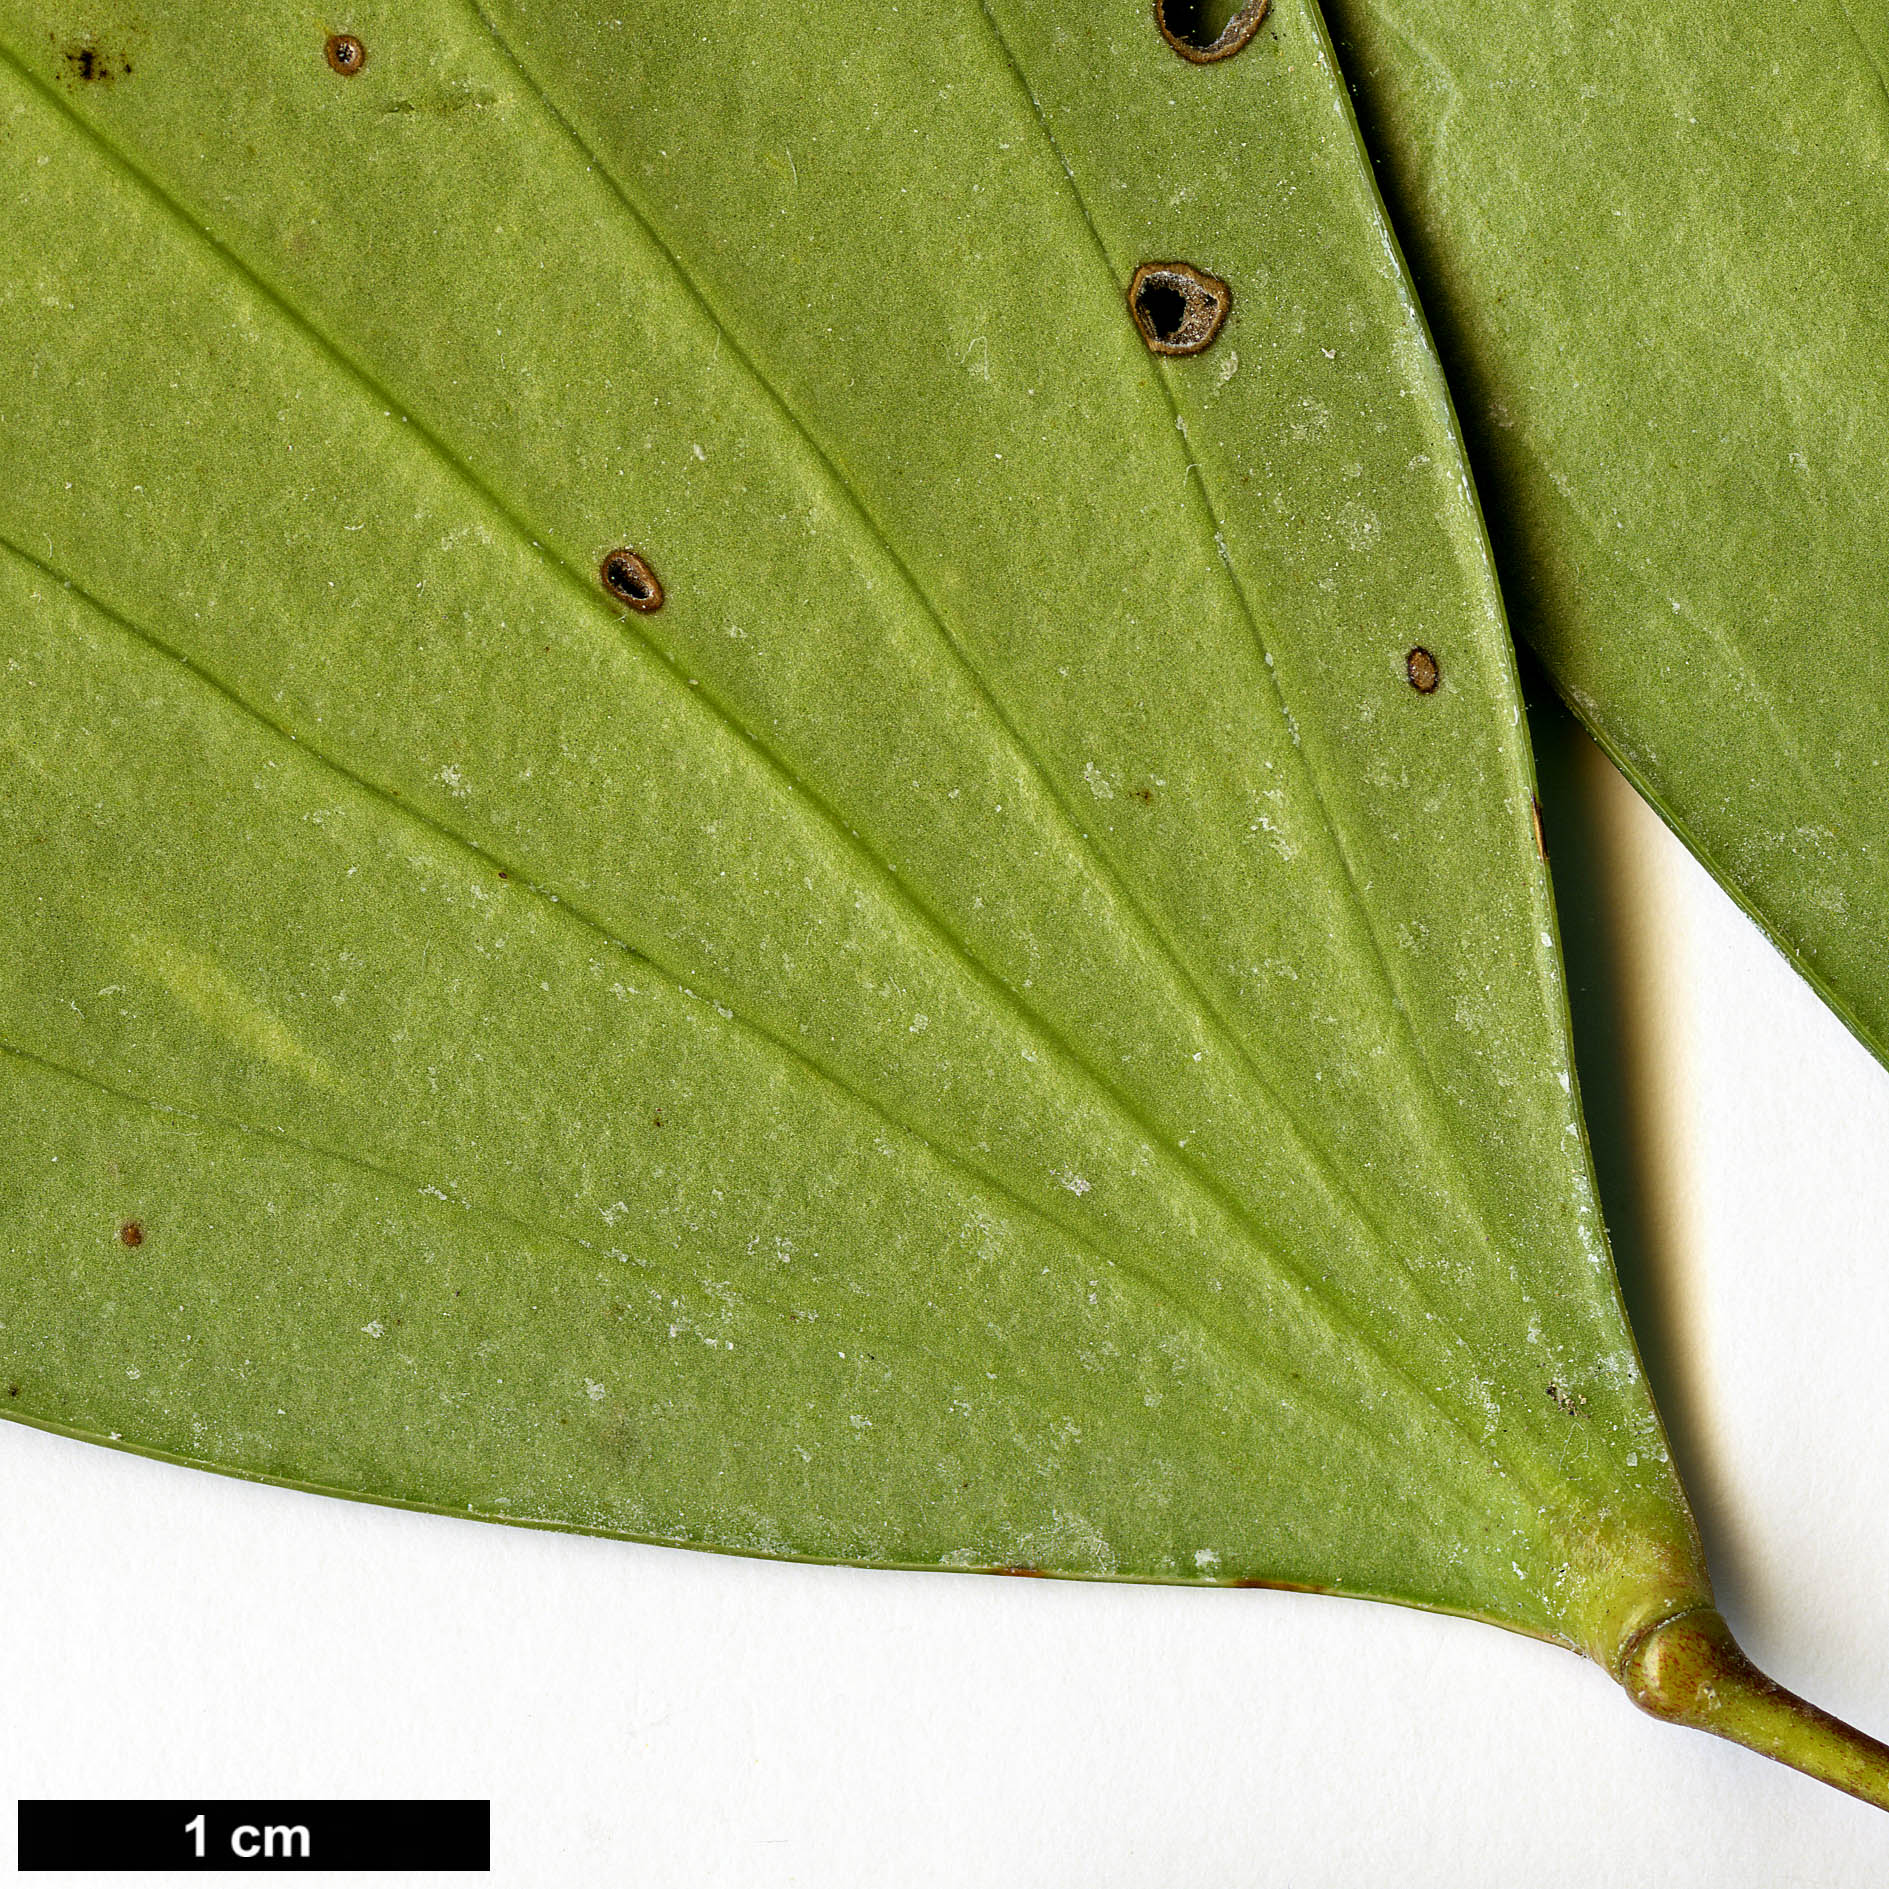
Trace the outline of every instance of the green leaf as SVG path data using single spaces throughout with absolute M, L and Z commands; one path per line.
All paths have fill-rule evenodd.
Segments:
M 1889 1052 L 1889 763 L 1884 760 L 1880 710 L 1889 685 L 1889 322 L 1880 286 L 1889 235 L 1889 9 L 1877 0 L 1753 10 L 1662 4 L 1582 16 L 1548 4 L 1462 6 L 1439 0 L 1333 0 L 1329 9 L 1391 206 L 1460 402 L 1510 608 L 1575 710 L 1652 803 L 1880 1059 Z
M 1671 1716 L 1691 1709 L 1655 1657 L 1710 1602 L 1691 1524 L 1623 1318 L 1593 1194 L 1510 649 L 1451 420 L 1313 10 L 1286 3 L 1233 58 L 1178 58 L 1138 0 L 1078 11 L 1027 0 L 861 16 L 837 7 L 361 7 L 337 46 L 291 7 L 201 1 L 159 25 L 4 9 L 4 782 L 5 1363 L 9 1415 L 238 1473 L 433 1509 L 748 1553 L 1155 1580 L 1300 1584 L 1472 1614 L 1588 1651 Z M 1875 1788 L 1856 1746 L 1792 1760 Z

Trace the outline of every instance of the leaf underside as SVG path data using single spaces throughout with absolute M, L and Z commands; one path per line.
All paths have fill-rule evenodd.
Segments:
M 1662 3 L 1577 19 L 1546 2 L 1466 6 L 1441 0 L 1330 0 L 1329 12 L 1390 203 L 1460 402 L 1510 608 L 1573 707 L 1661 813 L 1879 1057 L 1889 1062 L 1889 766 L 1881 731 L 1889 674 L 1889 312 L 1880 288 L 1889 242 L 1889 4 L 1850 0 L 1754 11 Z
M 1687 1515 L 1619 1307 L 1579 1119 L 1510 650 L 1449 410 L 1314 11 L 1284 0 L 1235 58 L 1179 60 L 1139 0 L 928 7 L 375 5 L 349 13 L 365 64 L 337 73 L 300 8 L 198 0 L 175 18 L 0 5 L 5 381 L 0 383 L 1 1105 L 6 1414 L 237 1473 L 430 1508 L 752 1553 L 1166 1580 L 1294 1582 L 1473 1613 L 1611 1655 L 1632 1622 L 1702 1594 Z M 1155 359 L 1124 299 L 1137 264 L 1185 261 L 1231 288 L 1231 316 L 1204 353 Z M 616 547 L 646 558 L 667 598 L 655 614 L 622 608 L 597 577 Z

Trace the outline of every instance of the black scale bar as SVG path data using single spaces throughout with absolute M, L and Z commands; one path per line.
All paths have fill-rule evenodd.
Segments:
M 405 1801 L 395 1800 L 210 1801 L 202 1800 L 37 1800 L 18 1804 L 18 1860 L 21 1871 L 108 1870 L 490 1870 L 490 1800 Z

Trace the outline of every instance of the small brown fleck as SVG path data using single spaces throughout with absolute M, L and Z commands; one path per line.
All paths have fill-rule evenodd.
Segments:
M 129 61 L 102 50 L 95 44 L 82 41 L 64 49 L 63 55 L 70 73 L 79 83 L 87 85 L 109 85 L 122 76 L 129 76 L 132 69 Z
M 1159 32 L 1173 50 L 1192 64 L 1209 64 L 1231 57 L 1249 43 L 1267 16 L 1270 0 L 1250 0 L 1227 20 L 1218 33 L 1210 36 L 1210 22 L 1202 0 L 1154 0 L 1154 16 Z
M 496 876 L 502 881 L 508 881 L 509 877 L 508 871 L 504 869 L 499 869 Z
M 1134 796 L 1144 804 L 1151 804 L 1154 798 L 1153 789 L 1145 784 L 1132 789 Z
M 367 56 L 365 46 L 359 38 L 351 34 L 336 33 L 326 40 L 325 55 L 327 62 L 336 73 L 347 78 L 358 75 L 365 67 Z
M 7 1388 L 7 1396 L 17 1398 L 20 1394 L 20 1386 L 16 1383 L 10 1383 Z
M 1309 1593 L 1329 1593 L 1333 1591 L 1330 1587 L 1315 1583 L 1259 1577 L 1240 1577 L 1219 1584 L 1228 1587 L 1242 1589 L 1257 1589 Z
M 662 1115 L 659 1111 L 653 1113 L 653 1122 L 655 1127 L 660 1128 L 664 1126 L 664 1120 Z
M 143 1243 L 145 1236 L 141 1223 L 136 1220 L 129 1220 L 120 1227 L 118 1237 L 127 1248 L 136 1248 Z
M 664 601 L 663 587 L 646 559 L 630 548 L 618 548 L 607 553 L 600 564 L 600 578 L 605 588 L 614 596 L 639 612 L 652 613 L 660 609 Z
M 1178 356 L 1198 354 L 1210 346 L 1221 330 L 1231 306 L 1231 293 L 1227 283 L 1185 262 L 1153 262 L 1138 266 L 1127 290 L 1130 311 L 1149 350 L 1159 355 Z
M 995 1567 L 991 1572 L 998 1575 L 1023 1578 L 1047 1578 L 1043 1569 L 1027 1565 Z
M 1580 1415 L 1586 1402 L 1585 1398 L 1564 1389 L 1557 1384 L 1551 1383 L 1546 1388 L 1548 1398 L 1558 1408 L 1570 1416 Z
M 1531 797 L 1530 809 L 1533 837 L 1538 855 L 1544 862 L 1547 858 L 1542 810 L 1539 799 Z
M 1406 659 L 1406 673 L 1410 686 L 1419 693 L 1425 695 L 1435 692 L 1440 682 L 1440 667 L 1436 658 L 1429 650 L 1420 645 L 1409 650 Z

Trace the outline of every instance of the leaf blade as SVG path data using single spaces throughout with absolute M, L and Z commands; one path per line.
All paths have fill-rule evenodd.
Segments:
M 1179 1579 L 1277 1580 L 1410 1599 L 1611 1651 L 1701 1585 L 1688 1521 L 1617 1304 L 1581 1138 L 1510 657 L 1435 370 L 1378 216 L 1314 13 L 1290 8 L 1159 136 L 1175 68 L 1138 7 L 1068 44 L 1042 10 L 974 7 L 862 41 L 744 13 L 749 58 L 794 85 L 728 90 L 685 27 L 653 9 L 629 61 L 564 16 L 407 7 L 359 25 L 371 61 L 340 89 L 291 25 L 205 8 L 140 49 L 134 83 L 67 96 L 54 61 L 13 35 L 25 205 L 9 234 L 17 271 L 50 283 L 19 332 L 38 370 L 8 402 L 7 579 L 43 669 L 17 686 L 8 739 L 47 845 L 12 916 L 54 947 L 17 951 L 3 1014 L 37 1108 L 91 1151 L 91 1192 L 28 1206 L 20 1251 L 83 1251 L 157 1332 L 154 1262 L 254 1282 L 287 1257 L 221 1257 L 205 1224 L 116 1245 L 111 1136 L 246 1176 L 285 1135 L 309 1144 L 269 1185 L 192 1182 L 247 1227 L 275 1194 L 311 1208 L 290 1290 L 229 1332 L 206 1381 L 141 1390 L 56 1266 L 40 1315 L 106 1427 L 187 1456 L 191 1422 L 219 1421 L 215 1459 L 281 1476 L 296 1451 L 352 1468 L 299 1479 L 409 1497 L 433 1474 L 483 1511 L 754 1551 Z M 1152 362 L 1123 304 L 1129 260 L 1159 236 L 1192 249 L 1228 219 L 1160 204 L 1162 177 L 1245 178 L 1210 158 L 1231 119 L 1290 172 L 1234 257 L 1225 361 Z M 654 618 L 616 611 L 588 575 L 617 542 L 650 555 L 669 598 Z M 324 1201 L 390 1259 L 337 1312 Z M 467 1351 L 441 1285 L 464 1267 L 504 1373 Z M 1099 48 L 1121 73 L 1114 140 L 1078 80 Z M 479 1268 L 437 1228 L 468 1212 L 508 1259 Z M 240 24 L 269 77 L 232 83 L 213 51 Z M 242 1375 L 258 1350 L 301 1392 L 293 1419 Z M 1438 645 L 1444 686 L 1421 698 L 1403 672 L 1419 636 Z M 172 897 L 141 881 L 142 833 L 173 845 Z M 80 1077 L 146 1105 L 101 1129 Z M 791 122 L 785 164 L 764 195 L 751 173 Z M 189 126 L 216 121 L 248 161 L 203 151 Z M 100 651 L 82 687 L 54 655 L 83 642 Z M 313 1306 L 321 1340 L 305 1353 L 284 1321 Z M 852 95 L 877 98 L 890 125 L 832 111 Z M 633 1311 L 604 1282 L 649 1272 Z
M 1593 30 L 1549 30 L 1539 8 L 1488 14 L 1342 0 L 1333 9 L 1395 214 L 1463 403 L 1473 460 L 1498 524 L 1497 555 L 1516 620 L 1574 709 L 1629 778 L 1878 1058 L 1889 1059 L 1889 963 L 1874 916 L 1889 886 L 1881 837 L 1889 814 L 1870 714 L 1883 680 L 1880 452 L 1889 417 L 1872 265 L 1886 234 L 1881 180 L 1889 130 L 1881 75 L 1889 34 L 1881 7 L 1829 6 L 1747 31 L 1727 18 L 1655 10 Z

